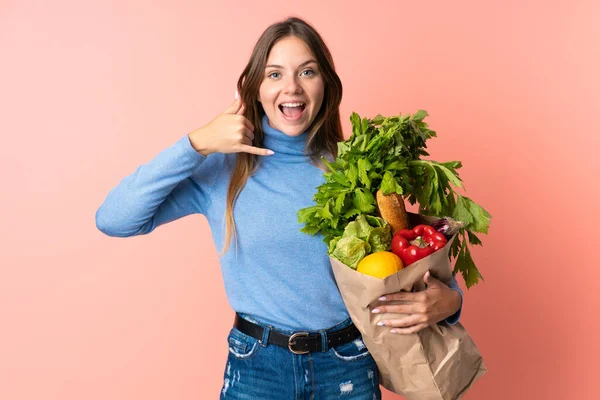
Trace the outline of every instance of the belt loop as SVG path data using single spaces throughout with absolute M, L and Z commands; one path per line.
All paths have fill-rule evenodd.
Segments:
M 324 330 L 320 330 L 319 332 L 321 336 L 321 352 L 327 352 L 328 350 L 328 341 L 327 332 Z
M 272 327 L 270 326 L 264 326 L 262 336 L 259 342 L 262 345 L 260 346 L 267 347 L 268 345 L 268 343 L 270 332 L 272 329 Z

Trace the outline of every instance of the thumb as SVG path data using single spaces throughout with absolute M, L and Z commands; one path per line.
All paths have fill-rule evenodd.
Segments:
M 441 282 L 437 279 L 431 276 L 430 271 L 427 271 L 424 275 L 424 282 L 426 283 L 427 287 L 435 286 L 439 286 Z
M 241 107 L 239 109 L 235 114 L 242 115 L 244 114 L 245 108 L 245 104 L 241 103 Z
M 243 115 L 245 110 L 245 105 L 239 95 L 237 88 L 234 97 L 235 99 L 241 103 L 241 106 L 234 114 Z
M 232 104 L 222 113 L 225 114 L 237 114 L 242 106 L 241 100 L 238 98 L 236 98 Z

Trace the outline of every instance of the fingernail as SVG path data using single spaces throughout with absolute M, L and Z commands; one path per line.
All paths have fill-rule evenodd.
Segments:
M 398 332 L 394 329 L 393 329 L 389 332 L 393 333 L 397 333 Z
M 269 155 L 273 155 L 274 153 L 275 152 L 271 150 L 267 150 L 266 153 Z
M 381 321 L 376 324 L 379 326 L 385 326 L 385 322 L 383 321 Z
M 387 297 L 383 296 L 379 298 L 380 301 L 384 301 L 387 299 L 385 298 Z
M 373 309 L 372 312 L 373 313 L 380 313 L 380 309 L 376 308 L 377 309 Z

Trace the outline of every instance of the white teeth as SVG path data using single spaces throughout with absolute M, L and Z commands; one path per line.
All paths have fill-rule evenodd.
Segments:
M 299 107 L 305 104 L 303 103 L 282 103 L 281 106 L 284 107 Z

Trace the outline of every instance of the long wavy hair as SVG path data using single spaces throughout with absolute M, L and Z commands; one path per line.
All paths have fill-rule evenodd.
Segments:
M 246 105 L 244 116 L 255 126 L 253 146 L 263 147 L 264 137 L 261 121 L 265 113 L 258 99 L 259 90 L 264 77 L 264 72 L 269 53 L 276 42 L 292 35 L 304 41 L 315 57 L 324 79 L 324 96 L 322 105 L 309 129 L 305 151 L 315 165 L 319 165 L 321 152 L 325 152 L 337 157 L 337 143 L 343 140 L 339 109 L 342 97 L 342 83 L 334 68 L 334 63 L 330 51 L 317 31 L 311 25 L 299 18 L 293 17 L 269 26 L 257 41 L 250 58 L 237 83 L 237 89 L 242 102 Z M 242 152 L 236 154 L 236 163 L 228 185 L 225 220 L 225 241 L 221 256 L 228 251 L 233 236 L 237 238 L 233 211 L 235 203 L 250 176 L 256 172 L 259 164 L 259 156 Z

